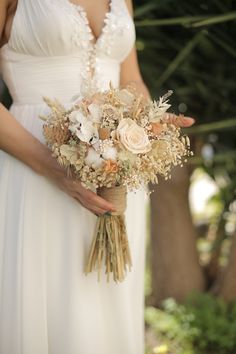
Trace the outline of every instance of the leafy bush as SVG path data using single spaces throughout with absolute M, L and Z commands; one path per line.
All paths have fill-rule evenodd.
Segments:
M 163 305 L 163 309 L 158 309 L 151 307 L 147 307 L 145 314 L 146 323 L 151 326 L 152 329 L 157 336 L 159 341 L 160 341 L 161 345 L 155 348 L 153 352 L 156 353 L 162 352 L 159 348 L 165 347 L 167 351 L 163 351 L 164 353 L 179 354 L 194 354 L 192 342 L 196 335 L 197 329 L 193 327 L 193 315 L 190 313 L 188 313 L 185 307 L 177 304 L 174 299 L 167 299 Z
M 236 354 L 236 302 L 227 305 L 223 300 L 215 298 L 208 294 L 199 294 L 190 297 L 185 304 L 179 305 L 173 299 L 169 299 L 164 302 L 162 309 L 157 309 L 150 307 L 146 309 L 146 322 L 152 329 L 162 345 L 156 348 L 152 353 L 161 353 L 157 348 L 164 348 L 163 345 L 165 345 L 165 351 L 162 353 L 178 354 Z
M 201 352 L 206 353 L 204 352 L 215 354 L 236 354 L 236 302 L 227 305 L 222 299 L 216 299 L 210 295 L 204 294 L 206 295 L 194 295 L 187 301 L 186 308 L 187 313 L 192 313 L 194 318 L 193 322 L 193 326 L 199 330 L 194 339 L 194 344 Z

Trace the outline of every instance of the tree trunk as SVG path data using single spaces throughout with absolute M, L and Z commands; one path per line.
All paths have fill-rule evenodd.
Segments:
M 158 306 L 165 299 L 169 297 L 173 297 L 178 301 L 183 301 L 189 293 L 195 290 L 203 291 L 204 287 L 204 279 L 203 272 L 199 264 L 198 255 L 196 247 L 196 231 L 193 225 L 189 205 L 189 179 L 190 175 L 189 168 L 186 164 L 184 167 L 175 169 L 172 179 L 167 182 L 160 178 L 159 185 L 154 186 L 154 191 L 151 195 L 151 244 L 152 254 L 151 258 L 152 270 L 152 282 L 153 294 L 151 300 L 152 304 Z
M 220 273 L 218 278 L 215 284 L 212 289 L 212 293 L 221 297 L 225 300 L 228 301 L 235 300 L 236 298 L 236 232 L 233 237 L 230 253 L 229 260 L 227 265 L 224 270 Z

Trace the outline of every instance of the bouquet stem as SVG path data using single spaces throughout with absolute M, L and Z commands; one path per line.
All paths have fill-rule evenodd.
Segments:
M 124 281 L 127 269 L 131 270 L 132 264 L 128 239 L 126 229 L 124 212 L 126 208 L 126 188 L 122 186 L 117 187 L 109 188 L 102 188 L 98 190 L 98 195 L 113 203 L 116 209 L 116 212 L 109 215 L 103 215 L 98 218 L 96 226 L 95 233 L 88 260 L 85 273 L 87 274 L 95 270 L 98 270 L 98 280 L 100 280 L 101 276 L 102 265 L 105 264 L 105 272 L 107 275 L 107 281 L 109 282 L 111 272 L 113 275 L 113 280 L 116 282 Z

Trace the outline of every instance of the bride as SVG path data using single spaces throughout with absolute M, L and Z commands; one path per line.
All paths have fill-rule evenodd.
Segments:
M 149 98 L 149 93 L 141 77 L 134 46 L 135 36 L 131 0 L 102 0 L 98 2 L 94 0 L 0 0 L 0 28 L 1 48 L 0 53 L 1 73 L 14 101 L 9 111 L 0 104 L 0 293 L 0 354 L 144 354 L 143 295 L 144 262 L 145 256 L 145 197 L 143 192 L 129 193 L 126 217 L 134 268 L 122 284 L 106 283 L 105 279 L 98 283 L 95 274 L 84 276 L 84 267 L 92 239 L 96 216 L 114 210 L 113 205 L 87 190 L 78 182 L 67 176 L 65 171 L 52 156 L 45 144 L 42 133 L 42 122 L 38 117 L 47 111 L 42 96 L 58 98 L 63 104 L 69 104 L 76 93 L 82 93 L 88 82 L 92 81 L 99 91 L 106 89 L 111 81 L 115 86 L 133 83 L 142 94 Z M 188 119 L 183 119 L 181 125 L 190 125 Z

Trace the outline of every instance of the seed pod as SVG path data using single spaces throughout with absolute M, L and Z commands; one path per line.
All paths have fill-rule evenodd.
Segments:
M 43 130 L 45 138 L 48 144 L 55 144 L 53 143 L 63 144 L 69 140 L 70 136 L 71 135 L 69 130 L 66 126 L 62 128 L 62 126 L 60 125 L 51 126 L 47 125 L 44 125 Z
M 105 140 L 110 138 L 110 129 L 106 128 L 99 128 L 99 137 L 101 140 Z

